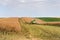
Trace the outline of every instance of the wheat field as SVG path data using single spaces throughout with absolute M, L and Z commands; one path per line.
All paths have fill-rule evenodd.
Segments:
M 11 31 L 5 31 L 7 30 L 3 31 L 0 30 L 0 40 L 60 40 L 60 26 L 56 26 L 48 25 L 43 25 L 31 24 L 25 23 L 24 20 L 23 20 L 20 18 L 18 18 L 18 21 L 20 25 L 21 30 L 19 32 Z

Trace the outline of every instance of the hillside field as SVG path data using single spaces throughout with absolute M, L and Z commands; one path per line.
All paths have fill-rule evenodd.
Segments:
M 18 22 L 20 23 L 21 31 L 17 32 L 13 31 L 15 32 L 11 31 L 13 32 L 1 31 L 0 29 L 0 40 L 60 40 L 60 26 L 56 26 L 48 25 L 41 25 L 33 24 L 25 23 L 23 19 L 22 21 L 22 18 L 18 18 Z M 48 20 L 48 19 L 38 18 L 48 22 L 49 20 L 49 22 L 54 21 L 52 20 L 56 21 L 60 21 L 60 17 L 59 19 L 54 19 L 56 18 L 52 19 L 51 18 Z

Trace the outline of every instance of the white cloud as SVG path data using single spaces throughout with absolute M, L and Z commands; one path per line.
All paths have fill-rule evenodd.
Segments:
M 19 1 L 24 3 L 26 1 L 24 0 Z
M 33 0 L 36 1 L 48 1 L 46 0 Z
M 8 0 L 0 0 L 0 4 L 3 5 L 7 5 Z
M 32 7 L 33 8 L 41 8 L 41 5 L 43 7 L 47 6 L 45 7 L 50 6 L 60 6 L 60 1 L 58 0 L 0 0 L 0 5 L 2 5 L 15 8 L 26 8 L 24 7 L 28 8 Z
M 11 4 L 17 6 L 16 4 L 18 4 L 19 5 L 24 3 L 25 1 L 28 5 L 28 3 L 34 2 L 33 3 L 37 1 L 47 1 L 45 0 L 0 0 L 0 4 L 5 5 L 10 5 Z

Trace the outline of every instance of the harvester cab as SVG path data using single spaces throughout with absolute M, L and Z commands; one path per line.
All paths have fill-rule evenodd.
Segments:
M 36 24 L 36 20 L 34 19 L 29 23 L 34 24 Z

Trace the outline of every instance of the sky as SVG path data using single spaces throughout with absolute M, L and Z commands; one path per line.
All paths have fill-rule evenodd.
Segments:
M 60 17 L 60 0 L 0 0 L 0 17 Z

